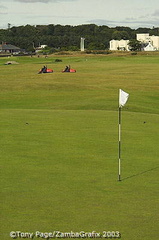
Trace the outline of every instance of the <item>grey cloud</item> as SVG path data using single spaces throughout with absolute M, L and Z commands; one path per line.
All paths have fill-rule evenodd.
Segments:
M 158 26 L 158 19 L 150 19 L 144 20 L 144 21 L 133 18 L 131 19 L 126 18 L 128 19 L 125 19 L 121 21 L 113 21 L 101 19 L 96 19 L 88 21 L 88 23 L 93 23 L 99 25 L 106 25 L 111 27 L 118 26 L 129 26 L 134 28 L 143 27 L 149 27 L 151 28 L 153 26 Z
M 48 3 L 50 2 L 55 3 L 61 2 L 72 1 L 77 1 L 75 0 L 13 0 L 17 2 L 28 3 Z
M 33 15 L 35 16 L 30 15 L 29 17 L 28 15 L 28 18 L 32 19 L 30 18 L 34 19 L 35 17 L 36 16 L 36 18 L 40 18 L 44 19 L 47 18 L 45 19 L 52 18 L 58 18 L 56 17 L 63 19 L 73 19 L 71 18 L 76 19 L 80 19 L 80 17 L 76 16 L 67 16 L 57 15 L 59 16 L 55 15 L 42 15 L 44 16 L 39 15 Z M 23 14 L 25 14 L 24 12 Z
M 152 15 L 153 16 L 159 16 L 159 9 L 155 11 Z
M 0 15 L 6 15 L 7 13 L 3 11 L 8 8 L 2 5 L 0 5 Z
M 7 13 L 0 12 L 0 15 L 6 15 Z
M 150 25 L 148 26 L 157 25 L 158 25 L 158 20 L 156 19 L 148 19 L 144 21 L 137 20 L 131 21 L 124 21 L 122 22 L 129 23 L 139 24 L 143 26 L 144 25 L 148 25 L 146 26 Z
M 8 8 L 3 5 L 0 5 L 0 9 L 6 9 Z
M 124 20 L 128 21 L 132 21 L 136 19 L 132 17 L 131 18 L 127 18 Z
M 114 23 L 116 21 L 112 21 L 104 19 L 95 19 L 93 20 L 89 20 L 88 23 L 94 23 L 98 25 L 105 25 L 110 23 Z
M 150 17 L 150 15 L 148 14 L 144 15 L 143 15 L 138 18 L 140 19 L 145 19 Z
M 49 0 L 13 0 L 16 2 L 29 3 L 41 3 L 39 2 L 43 3 L 47 3 L 52 1 Z M 56 1 L 57 0 L 53 1 L 56 2 Z

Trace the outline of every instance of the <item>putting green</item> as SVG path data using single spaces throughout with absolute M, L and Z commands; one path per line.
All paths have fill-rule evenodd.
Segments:
M 11 231 L 19 231 L 19 237 L 21 233 L 47 233 L 56 231 L 65 232 L 90 232 L 95 231 L 102 234 L 109 231 L 120 231 L 122 240 L 156 240 L 158 225 L 158 169 L 159 113 L 158 105 L 159 101 L 158 90 L 158 56 L 140 56 L 60 56 L 61 62 L 54 63 L 57 56 L 46 58 L 17 57 L 12 59 L 20 63 L 16 65 L 2 65 L 7 59 L 0 59 L 1 77 L 0 83 L 1 95 L 0 128 L 1 140 L 2 184 L 2 239 L 9 240 Z M 122 110 L 122 181 L 118 183 L 118 91 L 120 87 L 131 95 L 126 105 Z M 54 73 L 37 75 L 38 70 L 44 63 L 54 69 Z M 78 71 L 72 74 L 60 73 L 64 66 L 69 63 Z M 33 239 L 43 239 L 41 234 L 40 238 Z

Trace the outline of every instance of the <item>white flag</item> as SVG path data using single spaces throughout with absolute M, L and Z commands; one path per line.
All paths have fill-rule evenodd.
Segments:
M 119 90 L 119 107 L 121 107 L 125 105 L 128 99 L 129 95 L 129 94 L 120 89 Z

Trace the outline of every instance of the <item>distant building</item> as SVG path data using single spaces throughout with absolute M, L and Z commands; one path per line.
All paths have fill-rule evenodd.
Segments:
M 158 51 L 159 49 L 159 36 L 149 36 L 149 33 L 144 33 L 140 34 L 137 34 L 136 39 L 142 43 L 142 51 Z M 129 46 L 129 40 L 125 40 L 121 39 L 123 40 L 111 40 L 110 43 L 110 50 L 115 51 L 119 50 L 120 51 L 130 51 Z
M 0 44 L 0 53 L 5 53 L 16 54 L 20 53 L 21 49 L 20 48 L 10 44 L 5 43 L 1 43 L 3 44 Z
M 37 53 L 43 50 L 48 46 L 46 45 L 38 45 L 40 46 L 36 48 L 36 53 Z
M 46 45 L 40 45 L 40 49 L 41 47 L 42 49 L 48 46 Z
M 137 40 L 141 42 L 141 43 L 145 45 L 146 46 L 142 49 L 145 51 L 155 51 L 159 50 L 159 36 L 156 36 L 152 35 L 154 36 L 149 36 L 149 33 L 144 33 L 146 34 L 137 34 Z M 151 49 L 152 50 L 147 50 L 147 49 Z
M 150 42 L 146 45 L 147 46 L 142 49 L 145 51 L 156 51 L 156 49 Z
M 129 40 L 125 40 L 121 39 L 123 40 L 111 40 L 110 43 L 110 50 L 114 50 L 125 51 L 129 51 L 129 44 L 128 46 Z

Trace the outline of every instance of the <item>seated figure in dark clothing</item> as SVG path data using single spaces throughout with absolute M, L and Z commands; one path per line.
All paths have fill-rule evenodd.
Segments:
M 70 66 L 66 66 L 64 72 L 70 72 Z
M 44 67 L 38 72 L 41 73 L 47 73 L 47 67 L 46 66 L 42 66 Z

